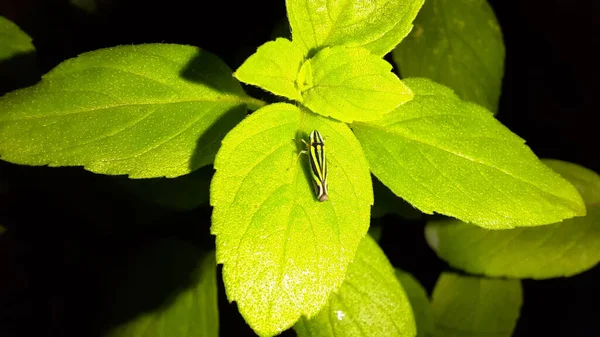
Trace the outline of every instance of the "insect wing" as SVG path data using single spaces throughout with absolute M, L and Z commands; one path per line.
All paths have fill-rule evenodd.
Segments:
M 323 138 L 319 131 L 315 130 L 311 132 L 309 139 L 309 160 L 311 168 L 311 173 L 315 188 L 315 192 L 319 201 L 324 201 L 328 200 L 327 177 L 327 166 L 324 142 Z

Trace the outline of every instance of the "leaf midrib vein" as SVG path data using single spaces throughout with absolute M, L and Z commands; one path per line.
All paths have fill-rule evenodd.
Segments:
M 548 195 L 552 196 L 559 199 L 569 201 L 561 196 L 555 195 L 543 189 L 539 186 L 532 182 L 524 180 L 520 177 L 514 175 L 509 171 L 500 168 L 488 163 L 481 161 L 476 160 L 473 158 L 454 152 L 451 150 L 438 145 L 432 144 L 424 140 L 417 137 L 409 137 L 409 135 L 398 131 L 399 130 L 393 130 L 392 133 L 408 140 L 440 150 L 474 163 L 494 169 L 512 178 L 525 183 Z M 380 131 L 386 133 L 390 133 L 390 131 L 380 126 L 372 124 L 368 124 L 367 127 L 378 129 Z
M 116 162 L 126 160 L 133 158 L 139 157 L 161 147 L 162 146 L 188 131 L 202 119 L 205 115 L 200 115 L 192 121 L 186 125 L 180 130 L 174 134 L 156 144 L 154 144 L 150 147 L 139 152 L 125 157 L 119 158 L 114 158 L 97 161 L 99 162 Z
M 465 196 L 469 199 L 475 203 L 477 203 L 473 195 L 463 188 L 463 186 L 458 182 L 449 177 L 424 154 L 421 148 L 417 148 L 419 153 L 434 169 L 438 171 L 440 175 L 452 184 L 456 186 L 463 194 Z M 486 202 L 485 206 L 489 211 L 496 214 L 501 217 L 510 218 L 509 216 L 500 213 L 499 211 L 495 210 L 493 206 L 489 206 Z
M 97 107 L 86 110 L 81 110 L 69 111 L 64 113 L 49 115 L 33 115 L 23 116 L 19 118 L 4 119 L 0 119 L 0 123 L 11 122 L 16 122 L 28 120 L 34 120 L 57 117 L 61 117 L 78 114 L 98 112 L 105 110 L 116 108 L 127 107 L 162 105 L 189 103 L 235 103 L 244 104 L 247 102 L 242 99 L 220 99 L 216 100 L 202 99 L 183 99 L 185 100 L 173 101 L 160 101 L 145 103 L 130 103 L 116 104 Z M 106 95 L 103 93 L 85 90 L 76 90 L 72 91 L 66 90 L 61 90 L 68 92 L 89 92 Z M 225 95 L 219 97 L 237 97 L 235 96 Z M 54 91 L 51 93 L 55 93 L 58 91 Z

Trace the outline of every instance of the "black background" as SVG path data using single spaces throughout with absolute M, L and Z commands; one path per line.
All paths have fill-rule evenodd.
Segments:
M 190 212 L 175 212 L 146 204 L 113 188 L 113 180 L 74 168 L 24 167 L 0 162 L 0 222 L 10 230 L 0 238 L 0 336 L 97 336 L 106 324 L 124 319 L 136 311 L 116 319 L 111 311 L 110 282 L 122 282 L 123 269 L 114 268 L 127 256 L 159 238 L 169 237 L 185 241 L 203 249 L 209 249 L 213 243 L 209 233 L 210 209 L 202 207 Z M 570 161 L 599 172 L 597 107 L 599 63 L 600 0 L 548 1 L 544 0 L 512 1 L 490 0 L 502 28 L 507 52 L 503 88 L 498 119 L 526 141 L 538 156 Z M 233 70 L 260 45 L 271 39 L 272 28 L 285 16 L 284 1 L 218 1 L 205 5 L 203 1 L 185 1 L 99 0 L 99 13 L 90 15 L 69 5 L 68 1 L 18 0 L 0 0 L 0 14 L 12 20 L 34 39 L 40 73 L 45 73 L 62 61 L 86 51 L 123 44 L 158 42 L 187 44 L 201 47 L 220 56 Z M 597 284 L 600 280 L 600 271 L 597 267 L 574 277 L 540 281 L 524 280 L 524 303 L 514 336 L 600 336 Z M 422 223 L 408 222 L 395 216 L 387 216 L 380 220 L 383 227 L 381 244 L 393 264 L 414 274 L 431 293 L 439 272 L 450 269 L 429 250 L 422 236 Z M 233 306 L 227 304 L 220 284 L 221 335 L 253 335 Z M 159 305 L 162 295 L 158 294 L 137 311 Z M 19 85 L 4 77 L 1 82 L 13 89 Z

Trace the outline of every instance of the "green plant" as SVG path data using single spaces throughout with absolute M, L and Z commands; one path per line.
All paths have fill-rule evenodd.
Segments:
M 292 39 L 279 38 L 260 47 L 234 74 L 218 57 L 196 47 L 168 44 L 122 46 L 89 52 L 59 64 L 34 86 L 8 93 L 0 99 L 0 155 L 4 161 L 26 165 L 79 166 L 96 173 L 140 179 L 163 177 L 194 180 L 199 169 L 213 163 L 216 171 L 210 183 L 210 202 L 213 208 L 211 231 L 216 237 L 216 253 L 197 256 L 198 272 L 192 287 L 161 312 L 140 317 L 111 331 L 114 336 L 142 335 L 148 327 L 171 337 L 193 328 L 206 335 L 216 335 L 216 262 L 223 265 L 223 279 L 229 301 L 235 301 L 246 322 L 260 335 L 272 336 L 293 326 L 300 336 L 342 335 L 415 336 L 511 335 L 522 300 L 520 278 L 547 278 L 577 274 L 595 265 L 599 261 L 598 199 L 600 176 L 577 165 L 553 160 L 540 161 L 520 138 L 494 119 L 502 79 L 504 51 L 500 30 L 486 2 L 458 0 L 417 1 L 348 1 L 331 5 L 326 1 L 290 0 L 286 1 Z M 511 277 L 505 280 L 442 274 L 430 301 L 413 277 L 391 266 L 384 253 L 368 234 L 372 204 L 393 205 L 399 197 L 424 213 L 449 215 L 457 220 L 432 220 L 426 227 L 427 240 L 440 257 L 459 269 L 491 277 Z M 324 134 L 329 168 L 329 201 L 316 200 L 307 158 L 297 156 L 312 129 Z M 3 59 L 32 48 L 25 35 L 4 19 L 1 29 L 11 33 L 2 45 L 15 46 Z M 248 96 L 238 81 L 260 87 L 282 98 L 271 105 Z M 380 200 L 373 193 L 371 173 L 396 195 Z M 404 80 L 392 73 L 392 65 L 381 57 L 391 52 Z M 198 255 L 193 247 L 182 247 L 188 256 Z M 158 330 L 156 316 L 168 329 Z M 513 263 L 521 255 L 529 258 Z

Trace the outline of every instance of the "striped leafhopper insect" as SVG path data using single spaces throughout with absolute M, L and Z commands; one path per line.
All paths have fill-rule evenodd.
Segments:
M 325 152 L 325 147 L 323 138 L 320 132 L 314 129 L 309 136 L 309 143 L 304 142 L 307 146 L 307 150 L 301 151 L 308 154 L 311 173 L 317 199 L 322 202 L 328 200 L 327 169 L 327 164 Z

